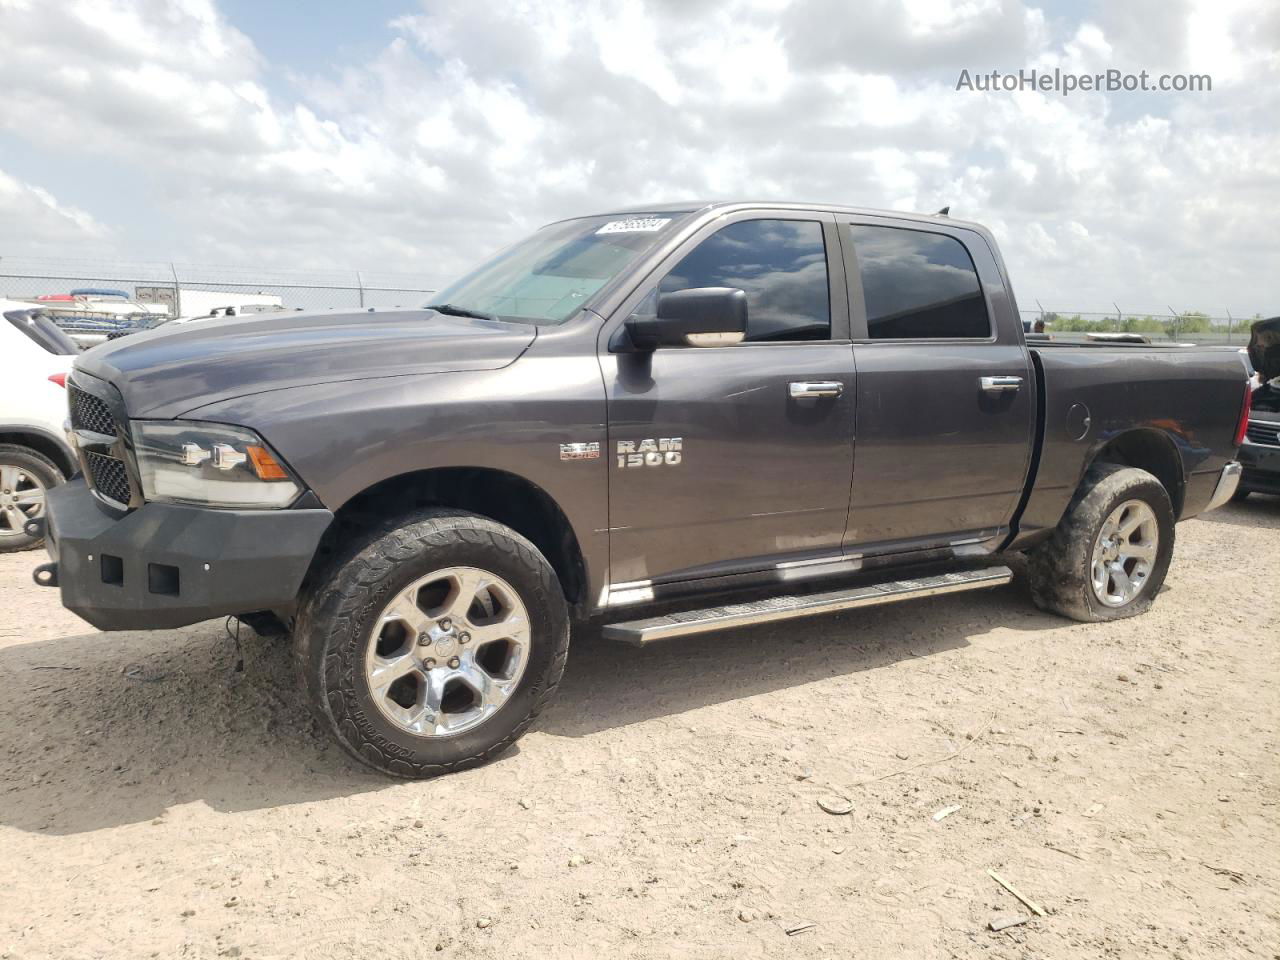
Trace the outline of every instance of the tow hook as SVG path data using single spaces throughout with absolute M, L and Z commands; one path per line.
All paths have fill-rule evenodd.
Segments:
M 33 572 L 33 577 L 34 581 L 37 585 L 49 587 L 58 587 L 58 564 L 55 562 L 50 562 L 36 567 Z

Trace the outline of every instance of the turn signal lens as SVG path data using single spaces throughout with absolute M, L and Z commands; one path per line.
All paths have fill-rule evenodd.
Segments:
M 261 446 L 249 445 L 246 449 L 255 472 L 260 479 L 265 481 L 288 480 L 289 475 L 282 466 L 272 455 L 268 450 Z
M 67 374 L 61 372 L 50 375 L 47 379 L 52 382 L 60 386 L 65 388 L 66 382 Z

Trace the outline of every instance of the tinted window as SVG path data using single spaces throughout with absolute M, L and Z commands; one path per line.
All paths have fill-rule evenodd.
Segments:
M 830 334 L 830 311 L 825 246 L 819 221 L 752 220 L 731 224 L 707 239 L 681 261 L 661 283 L 659 293 L 699 287 L 730 287 L 744 289 L 748 303 L 748 340 L 798 340 L 827 339 Z
M 850 229 L 861 273 L 870 337 L 878 339 L 956 338 L 987 338 L 991 333 L 984 299 L 972 260 L 962 244 L 951 236 L 897 228 L 852 225 Z

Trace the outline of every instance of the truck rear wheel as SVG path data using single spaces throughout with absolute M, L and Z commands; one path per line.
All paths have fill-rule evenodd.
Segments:
M 484 517 L 452 511 L 426 511 L 350 550 L 317 585 L 303 608 L 296 631 L 295 654 L 302 684 L 322 721 L 353 756 L 387 774 L 409 778 L 425 778 L 471 766 L 494 757 L 521 736 L 552 697 L 563 672 L 570 638 L 567 606 L 555 572 L 534 545 L 513 530 Z
M 1042 609 L 1084 622 L 1113 620 L 1140 614 L 1148 610 L 1165 580 L 1174 544 L 1174 514 L 1168 493 L 1158 479 L 1147 471 L 1113 464 L 1097 464 L 1090 469 L 1050 539 L 1035 547 L 1028 555 L 1028 574 L 1033 601 Z

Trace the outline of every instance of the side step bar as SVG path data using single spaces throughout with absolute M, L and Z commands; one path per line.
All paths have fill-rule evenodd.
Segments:
M 635 645 L 645 645 L 657 640 L 896 602 L 922 597 L 993 587 L 1009 583 L 1013 576 L 1010 568 L 999 566 L 978 570 L 945 574 L 801 596 L 780 596 L 758 601 L 739 603 L 605 625 L 602 632 L 605 638 Z

